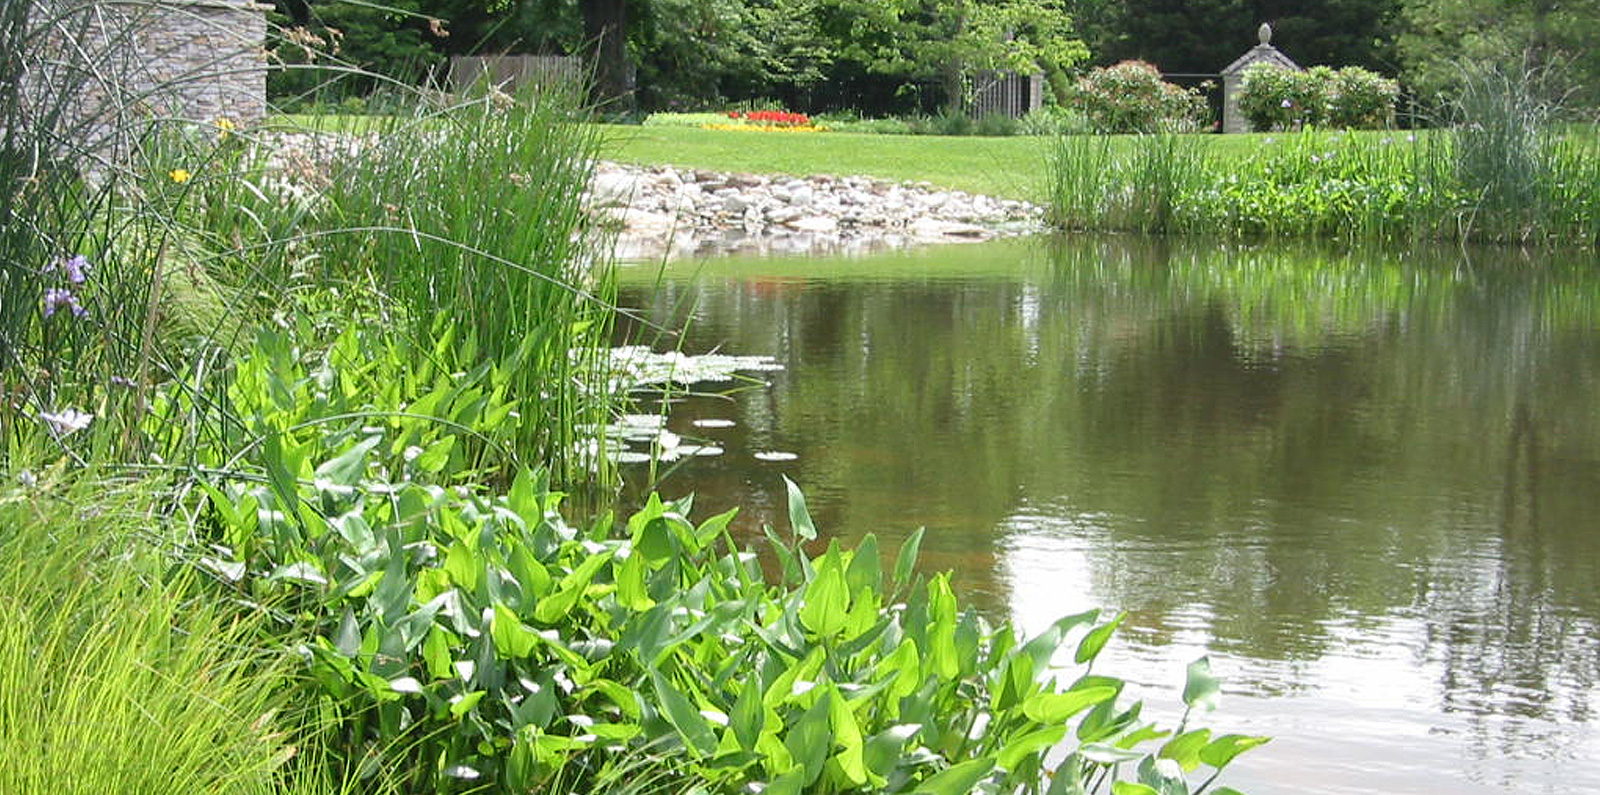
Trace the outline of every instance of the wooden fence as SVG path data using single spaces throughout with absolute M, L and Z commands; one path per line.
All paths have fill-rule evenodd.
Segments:
M 585 77 L 581 59 L 564 56 L 500 55 L 496 56 L 456 56 L 451 58 L 449 83 L 454 91 L 461 92 L 484 79 L 502 90 L 513 91 L 530 83 L 546 86 L 557 84 L 579 85 Z

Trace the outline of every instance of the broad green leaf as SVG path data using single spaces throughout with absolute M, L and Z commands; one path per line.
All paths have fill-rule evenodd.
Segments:
M 838 635 L 848 624 L 849 595 L 844 577 L 836 556 L 830 554 L 819 568 L 816 578 L 807 585 L 799 617 L 802 625 L 812 632 L 824 638 L 831 638 Z
M 1127 612 L 1118 614 L 1113 620 L 1095 628 L 1088 633 L 1080 644 L 1075 655 L 1075 662 L 1082 664 L 1096 658 L 1116 630 L 1126 618 Z
M 1201 765 L 1200 750 L 1210 741 L 1211 729 L 1198 729 L 1174 737 L 1162 746 L 1158 754 L 1159 758 L 1170 759 L 1176 762 L 1187 772 L 1191 772 Z
M 526 658 L 539 641 L 536 633 L 524 625 L 512 609 L 500 603 L 493 605 L 493 617 L 491 623 L 491 633 L 496 651 L 502 657 L 509 659 L 521 659 Z
M 1159 791 L 1145 784 L 1134 782 L 1117 781 L 1112 783 L 1112 791 L 1113 795 L 1162 795 Z
M 1033 664 L 1032 671 L 1040 673 L 1045 672 L 1056 654 L 1071 632 L 1078 627 L 1092 622 L 1101 614 L 1097 608 L 1082 613 L 1066 616 L 1057 620 L 1048 628 L 1024 644 L 1017 652 L 1030 658 Z
M 1079 748 L 1078 753 L 1085 759 L 1099 764 L 1110 765 L 1120 764 L 1142 758 L 1144 754 L 1134 751 L 1117 748 L 1113 746 L 1100 743 L 1087 743 Z
M 1148 741 L 1164 738 L 1171 734 L 1170 730 L 1158 729 L 1154 723 L 1149 723 L 1118 739 L 1115 744 L 1120 748 L 1129 749 Z
M 367 454 L 382 441 L 382 436 L 373 435 L 353 445 L 343 453 L 325 462 L 316 468 L 315 477 L 319 480 L 325 480 L 339 486 L 356 486 L 365 469 Z
M 1064 724 L 1068 720 L 1084 710 L 1115 698 L 1118 693 L 1116 688 L 1105 686 L 1090 686 L 1059 693 L 1039 693 L 1027 699 L 1023 704 L 1023 712 L 1031 719 L 1041 724 L 1050 725 Z
M 833 683 L 828 684 L 830 709 L 829 721 L 834 743 L 839 749 L 834 758 L 843 773 L 854 786 L 865 786 L 869 781 L 869 774 L 863 759 L 863 741 L 859 726 L 851 708 Z
M 452 699 L 449 711 L 452 717 L 459 719 L 472 710 L 486 695 L 486 691 L 480 690 L 470 692 Z
M 456 436 L 446 436 L 431 443 L 412 462 L 418 471 L 429 473 L 437 473 L 444 469 L 454 448 L 456 440 Z
M 804 768 L 804 786 L 810 786 L 820 775 L 829 755 L 831 745 L 830 728 L 831 699 L 825 691 L 808 710 L 791 726 L 784 739 L 784 744 L 794 761 Z
M 1187 666 L 1187 679 L 1183 695 L 1184 702 L 1192 709 L 1207 711 L 1215 709 L 1220 701 L 1220 682 L 1211 674 L 1208 656 L 1202 656 Z
M 430 676 L 436 679 L 449 679 L 454 677 L 450 647 L 450 641 L 447 631 L 437 626 L 431 628 L 423 645 L 423 656 Z
M 694 535 L 702 548 L 709 544 L 722 534 L 739 512 L 739 508 L 735 507 L 721 514 L 714 516 L 700 524 Z
M 808 783 L 804 766 L 797 765 L 774 779 L 761 791 L 761 795 L 802 795 Z
M 613 559 L 614 576 L 617 588 L 616 592 L 618 603 L 630 611 L 646 611 L 657 603 L 649 596 L 646 584 L 646 564 L 643 555 L 635 552 L 619 564 Z
M 925 528 L 918 528 L 903 543 L 897 557 L 894 575 L 895 585 L 900 588 L 909 585 L 920 553 L 920 548 L 925 532 Z
M 896 701 L 917 692 L 921 683 L 921 664 L 918 646 L 914 640 L 904 639 L 892 653 L 881 661 L 875 672 L 878 678 L 893 677 L 893 681 L 889 688 L 888 695 Z
M 881 588 L 882 564 L 875 535 L 869 533 L 856 545 L 846 572 L 846 580 L 850 593 L 857 593 L 865 588 L 876 592 Z
M 544 624 L 552 624 L 566 616 L 592 582 L 596 574 L 609 563 L 616 551 L 613 547 L 600 552 L 589 555 L 576 569 L 563 578 L 555 591 L 536 605 L 534 615 L 535 619 Z
M 657 672 L 651 672 L 650 679 L 668 720 L 678 732 L 691 752 L 700 758 L 714 754 L 717 744 L 715 733 L 708 720 L 696 709 L 687 696 L 673 686 Z
M 1214 739 L 1199 751 L 1201 762 L 1220 770 L 1244 752 L 1269 742 L 1271 738 L 1262 736 L 1249 736 L 1234 734 L 1228 734 Z
M 913 795 L 969 795 L 975 791 L 976 784 L 994 768 L 995 760 L 991 757 L 984 757 L 954 765 L 915 785 L 912 791 Z
M 961 673 L 960 652 L 956 644 L 957 603 L 946 574 L 938 574 L 930 580 L 927 587 L 928 599 L 928 618 L 931 624 L 927 634 L 929 646 L 926 657 L 931 665 L 932 672 L 946 680 L 955 679 Z
M 1018 764 L 1033 754 L 1047 749 L 1057 744 L 1066 736 L 1066 725 L 1059 725 L 1039 729 L 1008 740 L 997 756 L 997 763 L 1002 769 L 1014 770 Z
M 730 728 L 739 742 L 740 747 L 747 751 L 754 750 L 764 727 L 765 710 L 762 703 L 762 693 L 758 676 L 747 676 L 730 715 Z
M 1147 756 L 1142 759 L 1137 767 L 1138 781 L 1156 790 L 1159 795 L 1191 795 L 1181 767 L 1174 760 L 1159 760 L 1151 756 Z
M 788 497 L 788 510 L 792 531 L 798 536 L 806 540 L 814 540 L 817 536 L 817 532 L 806 506 L 805 498 L 797 485 L 786 476 L 783 477 Z
M 891 727 L 867 739 L 864 744 L 863 760 L 867 768 L 880 776 L 886 777 L 895 770 L 906 743 L 921 730 L 921 726 L 917 724 L 900 724 Z
M 462 542 L 456 541 L 447 551 L 443 569 L 449 574 L 451 581 L 467 594 L 476 593 L 482 577 L 483 565 L 476 550 Z

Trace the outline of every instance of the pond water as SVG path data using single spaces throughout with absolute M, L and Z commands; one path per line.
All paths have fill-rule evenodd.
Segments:
M 720 259 L 628 268 L 623 302 L 666 327 L 687 323 L 683 351 L 773 355 L 784 370 L 754 374 L 769 384 L 677 402 L 668 425 L 684 437 L 710 439 L 725 453 L 662 466 L 661 491 L 697 494 L 697 513 L 741 506 L 743 528 L 786 527 L 783 474 L 802 485 L 819 528 L 849 541 L 873 531 L 886 551 L 923 526 L 926 568 L 952 571 L 967 603 L 1033 630 L 1066 613 L 1100 605 L 1130 613 L 1102 670 L 1127 677 L 1157 717 L 1176 717 L 1185 664 L 1205 653 L 1226 682 L 1223 704 L 1206 725 L 1277 738 L 1242 758 L 1221 781 L 1251 793 L 1600 793 L 1600 278 L 1594 258 L 1549 259 L 1504 252 L 1343 252 L 1312 247 L 1233 247 L 1127 238 L 1029 239 L 852 257 Z

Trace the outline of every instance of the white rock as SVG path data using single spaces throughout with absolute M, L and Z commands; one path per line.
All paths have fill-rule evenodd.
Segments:
M 838 219 L 828 216 L 808 216 L 789 221 L 785 225 L 792 229 L 802 232 L 821 233 L 829 233 L 837 231 L 839 224 Z
M 601 207 L 625 205 L 632 201 L 639 190 L 640 179 L 633 174 L 612 172 L 601 172 L 593 177 L 590 190 L 592 205 Z

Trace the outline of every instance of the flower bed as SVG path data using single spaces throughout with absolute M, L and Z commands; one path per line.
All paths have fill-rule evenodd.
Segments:
M 826 131 L 825 127 L 815 124 L 810 117 L 804 114 L 778 110 L 761 110 L 759 111 L 728 111 L 727 116 L 729 123 L 709 123 L 702 126 L 707 129 L 767 132 L 817 132 Z

